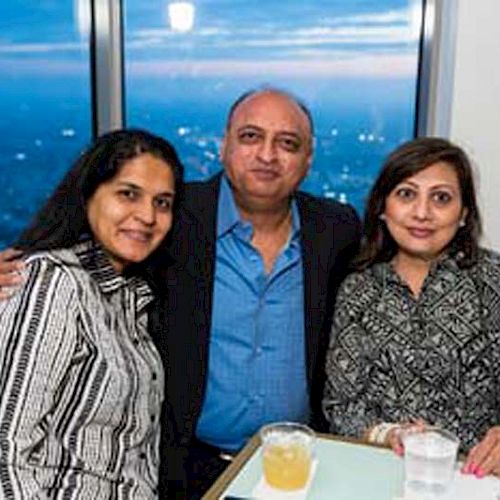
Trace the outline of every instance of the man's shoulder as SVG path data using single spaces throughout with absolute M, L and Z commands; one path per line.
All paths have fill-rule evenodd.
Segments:
M 185 265 L 187 260 L 195 260 L 194 267 L 204 268 L 204 260 L 215 240 L 215 229 L 217 206 L 217 200 L 220 183 L 220 174 L 204 181 L 193 181 L 185 184 L 178 208 L 175 214 L 173 225 L 166 244 L 161 248 L 167 250 L 168 260 L 163 260 L 164 264 L 171 265 L 171 259 Z M 155 259 L 154 266 L 162 263 L 161 259 L 164 258 L 163 252 L 159 252 L 160 260 Z
M 341 203 L 335 200 L 319 197 L 299 190 L 295 196 L 299 206 L 299 210 L 308 214 L 322 217 L 324 220 L 329 219 L 334 223 L 351 225 L 356 228 L 358 228 L 360 224 L 360 220 L 354 208 L 348 204 Z
M 186 182 L 183 187 L 182 194 L 179 200 L 178 208 L 175 214 L 174 223 L 174 229 L 171 235 L 170 239 L 180 231 L 184 233 L 188 228 L 192 228 L 200 225 L 203 226 L 212 220 L 215 215 L 217 207 L 217 201 L 220 184 L 220 175 L 217 175 L 207 180 Z
M 221 174 L 220 173 L 208 179 L 200 181 L 191 181 L 185 183 L 176 214 L 177 221 L 183 221 L 183 224 L 192 225 L 200 224 L 204 225 L 211 222 L 215 215 L 217 208 L 217 203 L 220 187 Z
M 187 203 L 191 204 L 199 199 L 199 197 L 213 196 L 217 196 L 219 190 L 220 182 L 222 174 L 219 173 L 208 179 L 196 181 L 190 181 L 185 183 L 184 188 L 184 198 Z
M 355 213 L 355 209 L 350 205 L 332 199 L 321 197 L 302 191 L 298 191 L 295 196 L 299 202 L 308 208 L 318 210 L 328 214 L 347 213 Z

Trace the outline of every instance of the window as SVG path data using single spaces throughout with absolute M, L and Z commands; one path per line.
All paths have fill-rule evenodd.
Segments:
M 368 0 L 357 2 L 310 1 L 208 0 L 177 1 L 153 0 L 125 0 L 125 49 L 127 125 L 145 127 L 172 140 L 186 165 L 188 179 L 202 179 L 220 170 L 217 153 L 229 106 L 243 91 L 266 84 L 273 85 L 290 91 L 303 99 L 311 110 L 315 121 L 315 161 L 303 188 L 313 193 L 352 203 L 362 213 L 365 196 L 385 156 L 401 142 L 414 136 L 419 50 L 423 0 Z
M 148 128 L 173 140 L 187 168 L 187 179 L 204 179 L 219 170 L 218 150 L 229 105 L 245 90 L 267 84 L 288 90 L 302 98 L 312 111 L 315 121 L 315 162 L 302 188 L 317 194 L 352 203 L 362 213 L 365 195 L 386 154 L 400 143 L 414 135 L 423 0 L 363 0 L 358 2 L 251 0 L 124 0 L 125 44 L 126 125 Z M 2 113 L 0 117 L 0 179 L 3 195 L 0 199 L 0 246 L 10 245 L 91 137 L 90 57 L 88 40 L 91 0 L 60 2 L 52 0 L 12 0 L 0 6 L 0 96 Z M 117 94 L 104 83 L 103 96 Z
M 0 248 L 11 244 L 60 179 L 80 150 L 89 142 L 91 135 L 91 116 L 88 35 L 89 27 L 89 0 L 76 0 L 72 2 L 62 2 L 50 0 L 10 0 L 1 3 L 0 12 L 0 128 L 1 145 L 0 154 L 0 182 L 2 193 L 0 200 Z

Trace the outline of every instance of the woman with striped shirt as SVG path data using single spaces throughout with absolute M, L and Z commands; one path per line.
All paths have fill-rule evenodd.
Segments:
M 0 304 L 0 498 L 131 499 L 147 499 L 157 497 L 160 425 L 159 418 L 163 399 L 164 375 L 161 360 L 147 331 L 147 311 L 154 297 L 145 277 L 145 261 L 160 245 L 172 225 L 174 199 L 181 189 L 183 168 L 173 147 L 162 139 L 142 130 L 114 132 L 104 135 L 80 157 L 16 245 L 25 254 L 26 278 L 20 291 Z

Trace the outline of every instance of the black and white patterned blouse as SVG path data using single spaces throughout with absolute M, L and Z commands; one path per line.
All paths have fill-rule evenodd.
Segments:
M 147 282 L 137 277 L 126 277 L 115 272 L 98 246 L 88 241 L 69 249 L 41 253 L 28 258 L 28 277 L 23 289 L 8 300 L 0 303 L 0 499 L 151 499 L 157 496 L 159 456 L 159 418 L 164 386 L 161 360 L 148 334 L 146 307 L 153 297 Z
M 363 272 L 348 275 L 338 294 L 326 365 L 327 379 L 323 402 L 324 411 L 333 432 L 361 438 L 364 430 L 381 421 L 398 422 L 419 418 L 453 431 L 460 437 L 463 451 L 480 440 L 489 427 L 500 424 L 500 255 L 482 249 L 478 263 L 471 269 L 460 269 L 452 258 L 446 257 L 435 263 L 425 281 L 419 298 L 415 299 L 409 289 L 388 263 L 378 264 Z

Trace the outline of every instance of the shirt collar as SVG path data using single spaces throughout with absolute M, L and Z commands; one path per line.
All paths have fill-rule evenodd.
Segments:
M 293 241 L 297 241 L 299 236 L 299 234 L 301 227 L 300 216 L 298 208 L 297 201 L 293 198 L 291 203 L 292 217 L 292 225 L 291 240 Z
M 239 224 L 243 226 L 247 225 L 251 227 L 250 223 L 242 220 L 235 202 L 233 193 L 226 175 L 222 175 L 218 202 L 217 221 L 217 239 L 219 239 Z M 297 241 L 300 230 L 300 216 L 296 200 L 292 199 L 291 205 L 292 215 L 292 229 L 290 241 Z
M 78 243 L 73 249 L 82 266 L 96 282 L 103 293 L 107 295 L 111 295 L 119 289 L 127 287 L 133 291 L 137 298 L 136 306 L 138 311 L 142 310 L 147 304 L 153 300 L 153 293 L 146 280 L 131 268 L 127 268 L 123 273 L 119 273 L 115 270 L 101 245 L 91 238 Z
M 394 282 L 399 284 L 404 283 L 395 270 L 391 262 L 382 262 L 373 265 L 373 275 L 381 282 Z M 457 261 L 453 256 L 445 252 L 431 264 L 431 266 L 428 275 L 432 275 L 441 269 L 445 269 L 456 273 L 459 269 Z
M 242 222 L 236 205 L 232 191 L 226 176 L 224 174 L 221 179 L 217 215 L 217 238 L 221 237 L 232 230 L 237 224 Z

